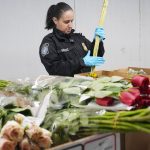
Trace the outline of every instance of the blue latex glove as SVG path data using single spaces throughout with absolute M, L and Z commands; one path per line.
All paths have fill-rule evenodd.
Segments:
M 101 27 L 97 27 L 95 30 L 95 36 L 99 36 L 103 41 L 105 38 L 105 33 L 103 28 Z
M 102 58 L 104 57 L 100 57 L 90 56 L 90 49 L 87 54 L 83 59 L 86 66 L 98 66 L 104 63 L 106 61 Z

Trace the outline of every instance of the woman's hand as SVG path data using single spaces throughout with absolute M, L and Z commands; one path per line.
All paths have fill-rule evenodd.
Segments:
M 103 57 L 100 57 L 90 56 L 90 49 L 87 54 L 83 59 L 84 60 L 84 64 L 87 66 L 98 66 L 102 64 L 104 64 L 105 61 Z
M 103 28 L 101 27 L 97 27 L 95 30 L 95 37 L 98 36 L 103 40 L 105 39 L 105 32 Z

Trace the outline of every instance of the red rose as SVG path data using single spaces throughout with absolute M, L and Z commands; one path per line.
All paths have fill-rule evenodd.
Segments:
M 111 97 L 105 97 L 103 98 L 96 98 L 96 102 L 98 105 L 105 106 L 111 106 L 113 103 L 114 99 Z

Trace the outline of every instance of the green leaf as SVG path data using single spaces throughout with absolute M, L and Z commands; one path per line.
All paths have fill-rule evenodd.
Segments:
M 116 83 L 108 82 L 110 83 L 106 83 L 105 86 L 110 87 L 124 87 L 124 84 L 120 83 Z
M 106 87 L 105 90 L 108 91 L 112 91 L 114 93 L 120 93 L 120 92 L 122 88 L 120 87 L 116 87 L 110 86 L 112 87 Z
M 87 86 L 87 87 L 93 82 L 91 81 L 84 81 L 80 83 L 80 85 Z
M 83 114 L 80 118 L 80 122 L 81 126 L 88 126 L 89 120 L 88 121 L 88 116 L 84 115 Z
M 91 89 L 96 90 L 102 90 L 105 86 L 105 84 L 103 83 L 99 83 L 95 81 L 95 82 L 92 83 L 90 87 Z
M 63 120 L 67 120 L 69 117 L 70 113 L 68 111 L 64 111 L 62 114 L 63 116 Z M 60 117 L 60 119 L 61 119 L 61 118 Z
M 26 108 L 14 108 L 9 110 L 10 111 L 17 112 L 17 113 L 26 111 L 31 113 L 30 109 Z
M 91 90 L 92 91 L 88 91 L 84 93 L 84 96 L 94 97 L 95 95 L 95 91 Z M 82 95 L 83 95 L 83 94 L 82 93 Z
M 101 77 L 96 80 L 98 82 L 102 82 L 100 83 L 104 82 L 102 83 L 110 82 L 111 81 L 111 77 L 110 77 L 104 76 L 106 77 Z
M 91 100 L 91 96 L 84 94 L 82 94 L 79 100 L 79 104 L 86 105 L 91 101 L 90 98 Z
M 95 91 L 95 97 L 98 98 L 103 98 L 112 94 L 114 92 L 110 91 Z
M 69 114 L 68 121 L 71 122 L 74 120 L 76 120 L 79 116 L 79 114 L 75 112 L 73 112 Z
M 81 95 L 80 88 L 78 87 L 69 87 L 71 88 L 67 88 L 63 89 L 63 92 L 67 94 L 80 95 Z
M 111 78 L 111 82 L 118 82 L 122 80 L 124 78 L 120 76 L 112 76 Z

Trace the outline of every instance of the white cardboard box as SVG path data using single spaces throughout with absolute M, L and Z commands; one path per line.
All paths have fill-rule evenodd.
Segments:
M 109 133 L 105 134 L 100 134 L 91 136 L 75 141 L 71 142 L 55 147 L 51 148 L 51 150 L 121 150 L 121 145 L 120 134 L 118 133 Z

